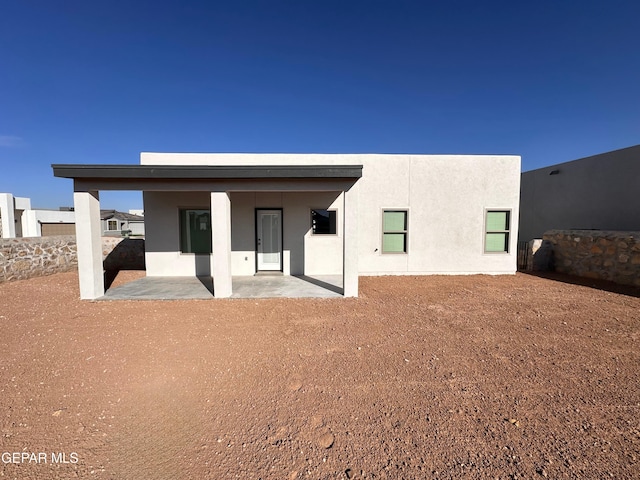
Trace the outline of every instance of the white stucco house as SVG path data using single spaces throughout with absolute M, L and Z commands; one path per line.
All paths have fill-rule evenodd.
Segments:
M 57 235 L 76 235 L 75 220 L 75 213 L 73 208 L 63 207 L 57 210 L 47 209 L 31 209 L 31 198 L 21 197 L 16 197 L 9 193 L 0 193 L 0 238 L 39 237 Z M 105 209 L 100 211 L 100 216 L 102 224 L 102 235 L 119 237 L 124 236 L 144 236 L 144 218 L 142 210 L 136 210 L 136 213 L 128 213 Z
M 343 275 L 343 296 L 350 297 L 357 295 L 359 275 L 515 274 L 520 178 L 520 156 L 499 155 L 296 154 L 222 154 L 142 153 L 140 165 L 52 165 L 55 176 L 74 179 L 74 199 L 77 222 L 78 255 L 81 297 L 89 300 L 104 295 L 99 194 L 99 190 L 138 190 L 144 192 L 146 276 L 212 276 L 215 297 L 229 297 L 232 293 L 232 277 L 274 272 L 284 275 Z
M 10 193 L 0 193 L 0 238 L 11 238 L 22 237 L 22 225 L 21 218 L 24 211 L 31 208 L 31 203 L 30 198 L 22 197 L 16 197 Z
M 0 193 L 0 238 L 35 237 L 54 235 L 64 235 L 75 234 L 75 216 L 73 211 L 38 209 L 31 209 L 31 199 L 26 197 L 15 197 L 10 193 Z

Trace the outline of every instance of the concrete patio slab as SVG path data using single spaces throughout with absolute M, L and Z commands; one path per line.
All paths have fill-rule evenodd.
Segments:
M 342 276 L 338 275 L 316 276 L 312 277 L 306 276 L 268 275 L 233 277 L 233 291 L 232 298 L 295 298 L 312 297 L 329 298 L 342 297 Z
M 258 275 L 252 276 L 233 277 L 232 285 L 233 291 L 232 298 L 335 298 L 342 297 L 342 276 L 313 276 Z M 168 300 L 191 299 L 213 299 L 213 287 L 211 277 L 145 277 L 122 285 L 108 289 L 105 295 L 98 300 Z
M 104 296 L 99 298 L 99 300 L 167 300 L 190 299 L 213 299 L 213 287 L 211 278 L 185 277 L 145 277 L 107 290 Z

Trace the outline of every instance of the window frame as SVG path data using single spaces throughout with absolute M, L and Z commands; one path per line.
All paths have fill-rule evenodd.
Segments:
M 107 231 L 118 231 L 118 220 L 114 219 L 111 219 L 107 220 Z M 111 228 L 112 226 L 112 225 L 116 228 Z
M 409 208 L 383 208 L 381 211 L 381 240 L 380 253 L 384 255 L 407 255 L 409 252 Z M 405 214 L 404 222 L 405 226 L 405 230 L 392 230 L 386 231 L 384 224 L 385 224 L 384 219 L 386 212 L 400 212 Z M 404 234 L 404 251 L 384 251 L 384 242 L 385 234 Z
M 180 255 L 209 255 L 213 253 L 212 237 L 209 241 L 210 245 L 209 252 L 201 252 L 185 251 L 183 248 L 186 241 L 183 237 L 183 218 L 186 218 L 186 212 L 193 211 L 204 211 L 209 213 L 209 229 L 210 234 L 209 237 L 211 237 L 212 227 L 212 219 L 211 208 L 203 207 L 195 207 L 178 207 L 177 211 L 178 217 L 178 244 Z M 188 246 L 190 250 L 193 250 L 193 245 L 191 242 Z
M 483 254 L 492 255 L 511 254 L 511 243 L 512 221 L 512 209 L 504 208 L 484 208 L 483 233 Z M 508 229 L 504 230 L 488 230 L 488 214 L 493 212 L 500 213 L 507 213 L 507 223 Z M 500 251 L 487 251 L 487 236 L 490 234 L 497 234 L 495 233 L 506 234 L 505 244 L 507 249 Z
M 312 236 L 337 236 L 339 232 L 338 219 L 338 210 L 334 208 L 335 209 L 325 208 L 311 208 L 309 213 L 310 217 L 310 228 Z M 313 226 L 313 212 L 318 210 L 323 210 L 330 213 L 334 213 L 335 217 L 335 233 L 315 233 Z

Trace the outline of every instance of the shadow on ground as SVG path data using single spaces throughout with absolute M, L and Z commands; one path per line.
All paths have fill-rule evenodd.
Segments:
M 103 262 L 104 274 L 104 282 L 105 290 L 110 288 L 118 274 L 122 270 L 145 270 L 145 243 L 144 239 L 139 239 L 125 238 L 108 254 Z
M 521 273 L 532 276 L 551 280 L 574 285 L 584 286 L 613 293 L 621 294 L 637 298 L 640 298 L 640 288 L 629 285 L 623 285 L 608 281 L 575 276 L 555 272 L 543 271 L 522 271 Z

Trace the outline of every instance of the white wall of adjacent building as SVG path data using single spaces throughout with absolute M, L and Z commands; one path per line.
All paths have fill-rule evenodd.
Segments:
M 9 193 L 0 193 L 0 238 L 14 238 L 23 236 L 21 219 L 24 211 L 31 208 L 30 198 L 16 197 Z
M 75 224 L 75 212 L 71 211 L 43 210 L 25 210 L 22 215 L 22 219 L 23 237 L 37 237 L 42 236 L 42 224 Z
M 76 216 L 74 211 L 64 210 L 31 209 L 31 198 L 21 197 L 16 197 L 9 193 L 0 193 L 0 238 L 33 237 L 38 237 L 48 234 L 42 230 L 44 225 L 49 231 L 54 230 L 53 226 L 60 225 L 66 225 L 65 234 L 75 234 L 74 224 Z M 125 227 L 118 230 L 116 235 L 120 235 L 120 230 L 125 229 L 131 230 L 132 235 L 145 235 L 144 221 L 127 221 L 123 222 Z

